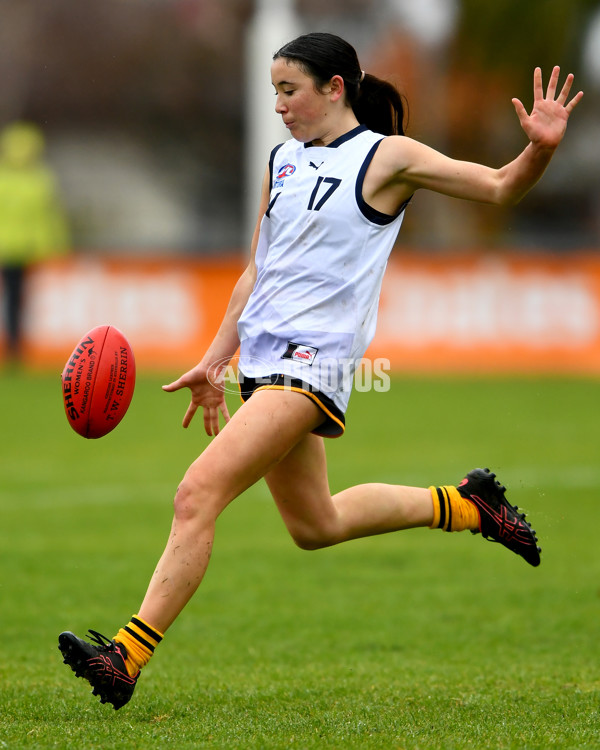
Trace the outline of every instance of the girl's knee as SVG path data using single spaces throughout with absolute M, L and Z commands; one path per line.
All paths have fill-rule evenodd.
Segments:
M 315 527 L 304 525 L 288 528 L 294 542 L 300 549 L 308 551 L 313 551 L 334 545 L 340 541 L 336 534 L 334 529 L 324 526 Z
M 202 517 L 216 519 L 223 508 L 223 504 L 220 500 L 220 495 L 217 487 L 212 486 L 209 482 L 201 480 L 188 474 L 184 476 L 177 489 L 174 499 L 174 510 L 175 516 L 179 521 L 193 520 Z

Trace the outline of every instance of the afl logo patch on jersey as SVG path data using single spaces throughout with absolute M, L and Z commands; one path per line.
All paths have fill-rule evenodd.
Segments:
M 287 348 L 281 358 L 296 361 L 310 366 L 311 367 L 318 352 L 318 348 L 313 347 L 292 342 L 288 342 Z
M 291 176 L 297 170 L 294 164 L 287 163 L 279 169 L 274 182 L 274 186 L 275 188 L 283 186 L 283 182 L 285 178 Z
M 296 167 L 289 163 L 281 167 L 277 175 L 277 179 L 282 179 L 286 177 L 290 176 L 296 171 Z

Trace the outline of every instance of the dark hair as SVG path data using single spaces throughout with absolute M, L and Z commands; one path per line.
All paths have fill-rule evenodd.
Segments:
M 319 89 L 326 85 L 336 74 L 343 78 L 347 100 L 359 122 L 366 125 L 370 130 L 385 135 L 404 134 L 404 122 L 406 114 L 406 105 L 404 99 L 393 85 L 388 82 L 367 73 L 364 77 L 354 47 L 343 39 L 330 33 L 315 32 L 300 36 L 283 46 L 274 54 L 273 59 L 286 58 L 296 63 L 301 70 L 312 78 Z

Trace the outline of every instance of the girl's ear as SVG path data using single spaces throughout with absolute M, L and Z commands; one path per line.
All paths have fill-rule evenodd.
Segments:
M 332 77 L 329 85 L 329 89 L 328 93 L 332 101 L 336 101 L 343 96 L 345 87 L 344 81 L 342 77 L 338 75 Z

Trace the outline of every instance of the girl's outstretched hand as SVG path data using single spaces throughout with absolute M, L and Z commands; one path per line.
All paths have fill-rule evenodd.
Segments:
M 182 422 L 183 427 L 187 428 L 199 407 L 203 407 L 204 417 L 204 425 L 207 435 L 211 436 L 218 435 L 220 428 L 218 415 L 222 414 L 227 423 L 230 418 L 225 400 L 225 392 L 223 386 L 223 375 L 222 370 L 211 371 L 198 366 L 183 375 L 175 381 L 167 385 L 162 386 L 163 390 L 169 392 L 174 392 L 186 387 L 191 390 L 191 400 Z
M 581 90 L 568 101 L 569 95 L 574 78 L 573 74 L 568 75 L 558 95 L 556 95 L 560 72 L 560 68 L 556 65 L 552 71 L 544 97 L 541 68 L 537 67 L 534 72 L 534 100 L 532 109 L 529 115 L 520 100 L 516 98 L 512 99 L 520 124 L 532 144 L 540 148 L 547 149 L 555 149 L 561 141 L 565 132 L 569 116 L 584 95 Z

